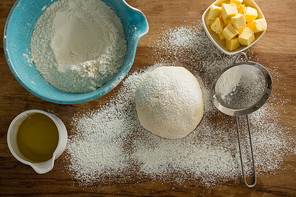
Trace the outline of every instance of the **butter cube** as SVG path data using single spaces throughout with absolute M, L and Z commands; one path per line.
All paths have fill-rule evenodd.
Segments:
M 223 4 L 222 7 L 222 18 L 226 24 L 226 20 L 233 16 L 235 16 L 238 12 L 236 4 L 232 3 L 230 4 Z
M 231 23 L 231 18 L 227 18 L 223 20 L 224 24 L 224 28 L 225 27 L 229 24 Z
M 243 14 L 244 16 L 245 10 L 245 6 L 246 5 L 242 4 L 238 7 L 238 13 Z
M 218 34 L 220 41 L 223 41 L 225 38 L 222 33 L 220 33 Z
M 246 27 L 246 29 L 245 27 L 243 31 L 239 36 L 239 41 L 241 45 L 247 45 L 247 46 L 251 44 L 255 39 L 255 38 L 253 30 L 248 27 Z
M 237 29 L 239 29 L 246 26 L 246 21 L 245 16 L 239 13 L 238 14 L 232 17 L 231 20 L 233 26 Z
M 218 16 L 212 24 L 211 23 L 211 28 L 214 32 L 218 34 L 222 32 L 223 30 L 223 24 L 219 17 Z
M 238 31 L 234 28 L 232 24 L 231 23 L 229 24 L 223 29 L 222 33 L 223 35 L 226 39 L 226 40 L 230 40 L 235 37 L 238 33 Z
M 237 7 L 239 7 L 243 1 L 244 0 L 230 0 L 230 3 L 235 3 Z
M 237 38 L 232 38 L 234 39 L 228 40 L 225 41 L 226 45 L 226 48 L 231 51 L 232 51 L 236 49 L 240 46 L 239 39 Z
M 259 19 L 257 19 L 252 21 L 252 22 L 248 24 L 248 27 L 253 30 L 254 33 L 265 31 L 267 27 L 266 20 L 263 18 Z
M 213 5 L 209 8 L 209 10 L 207 16 L 208 19 L 210 20 L 214 20 L 222 14 L 221 9 L 221 7 Z
M 237 35 L 238 33 L 238 32 L 231 23 L 227 25 L 227 27 L 233 34 Z
M 244 13 L 246 20 L 247 23 L 249 23 L 256 19 L 258 15 L 257 10 L 254 8 L 250 7 L 246 7 L 244 11 L 246 13 Z
M 238 35 L 240 35 L 247 26 L 246 26 L 244 27 L 243 27 L 237 30 L 238 31 Z

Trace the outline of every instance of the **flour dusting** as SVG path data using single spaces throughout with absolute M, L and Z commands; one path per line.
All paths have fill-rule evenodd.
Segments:
M 251 64 L 240 64 L 235 66 L 231 67 L 220 75 L 214 88 L 216 94 L 216 98 L 221 105 L 230 109 L 243 109 L 250 108 L 256 104 L 262 97 L 266 90 L 265 89 L 267 86 L 267 82 L 265 77 L 263 73 L 260 69 L 256 67 Z
M 169 29 L 161 32 L 160 39 L 150 45 L 156 47 L 155 54 L 165 54 L 157 59 L 155 65 L 143 70 L 136 71 L 128 76 L 123 82 L 121 87 L 109 103 L 87 113 L 77 114 L 73 120 L 74 132 L 69 141 L 67 148 L 68 159 L 70 163 L 68 167 L 70 174 L 83 185 L 93 184 L 98 185 L 106 181 L 125 182 L 131 181 L 136 182 L 144 178 L 151 180 L 161 180 L 182 182 L 188 180 L 196 180 L 207 185 L 214 185 L 231 181 L 242 181 L 235 122 L 234 118 L 225 115 L 216 110 L 210 99 L 211 84 L 219 72 L 234 61 L 235 56 L 227 56 L 221 53 L 211 42 L 200 25 Z M 205 110 L 203 119 L 195 130 L 184 138 L 175 140 L 161 138 L 144 129 L 138 120 L 135 105 L 135 91 L 146 75 L 156 68 L 162 66 L 177 65 L 181 64 L 192 72 L 197 78 L 202 88 L 205 104 Z M 286 156 L 295 152 L 294 140 L 288 137 L 289 128 L 283 127 L 280 123 L 280 114 L 275 109 L 273 105 L 281 106 L 285 103 L 278 95 L 272 95 L 270 101 L 257 111 L 249 116 L 250 120 L 257 176 L 266 173 L 272 174 L 280 168 Z M 248 163 L 249 159 L 247 131 L 243 129 L 241 135 L 242 151 L 245 156 L 244 163 Z M 246 167 L 246 172 L 250 173 L 250 168 Z M 249 57 L 253 54 L 248 50 Z

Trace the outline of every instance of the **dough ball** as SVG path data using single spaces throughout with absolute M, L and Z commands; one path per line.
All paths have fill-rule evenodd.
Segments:
M 204 107 L 202 93 L 200 86 L 195 76 L 191 74 L 188 70 L 182 67 L 171 67 L 159 67 L 147 75 L 136 91 L 135 97 L 137 114 L 141 125 L 146 129 L 159 136 L 164 138 L 175 139 L 182 138 L 186 136 L 196 128 L 203 116 Z

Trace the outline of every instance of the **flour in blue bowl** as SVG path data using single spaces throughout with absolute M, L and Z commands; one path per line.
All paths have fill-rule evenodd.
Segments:
M 61 0 L 54 3 L 46 9 L 44 13 L 37 22 L 31 40 L 31 48 L 32 58 L 36 68 L 47 82 L 59 89 L 66 92 L 79 93 L 90 92 L 95 90 L 110 80 L 118 71 L 124 60 L 126 52 L 126 41 L 122 24 L 119 18 L 110 7 L 100 0 L 96 1 L 92 0 Z

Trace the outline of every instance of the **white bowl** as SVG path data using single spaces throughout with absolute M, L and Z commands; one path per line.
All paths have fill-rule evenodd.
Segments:
M 35 109 L 31 110 L 28 110 L 23 112 L 14 118 L 10 125 L 8 129 L 7 136 L 7 143 L 10 151 L 15 158 L 22 163 L 23 163 L 30 166 L 39 174 L 43 174 L 49 172 L 54 166 L 54 160 L 56 159 L 62 154 L 66 147 L 68 135 L 67 130 L 64 124 L 58 117 L 53 114 L 40 110 L 36 110 Z M 52 156 L 52 158 L 47 161 L 41 162 L 35 162 L 31 161 L 22 154 L 18 147 L 17 142 L 17 134 L 20 126 L 24 120 L 28 118 L 28 117 L 33 114 L 43 114 L 50 118 L 55 124 L 58 130 L 59 136 L 58 144 Z
M 231 55 L 236 54 L 245 50 L 249 48 L 253 45 L 262 37 L 265 32 L 266 31 L 255 33 L 255 39 L 252 44 L 251 44 L 248 46 L 241 45 L 240 47 L 232 51 L 228 50 L 226 47 L 225 41 L 220 41 L 218 34 L 217 34 L 211 30 L 210 25 L 210 21 L 206 16 L 209 9 L 212 5 L 221 6 L 221 3 L 224 2 L 229 2 L 229 0 L 217 0 L 207 8 L 202 17 L 202 23 L 204 27 L 206 33 L 212 42 L 223 52 L 228 55 Z M 257 19 L 265 18 L 261 10 L 256 3 L 252 0 L 243 0 L 243 4 L 247 5 L 245 6 L 250 6 L 257 9 L 258 13 L 258 15 Z

